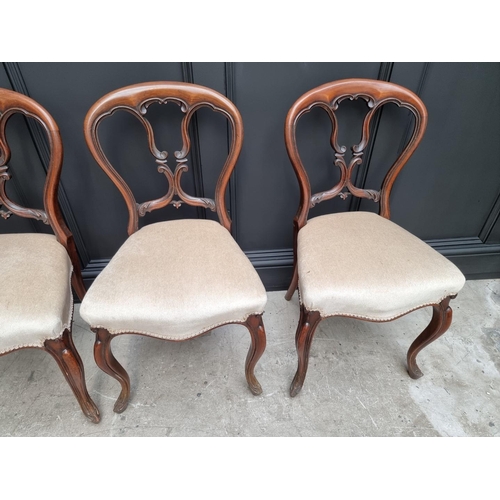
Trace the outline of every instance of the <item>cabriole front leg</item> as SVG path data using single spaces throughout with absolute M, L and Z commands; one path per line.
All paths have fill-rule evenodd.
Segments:
M 122 389 L 120 394 L 114 406 L 114 412 L 119 413 L 123 412 L 127 407 L 130 395 L 130 380 L 128 374 L 114 356 L 111 349 L 111 342 L 113 337 L 105 328 L 92 329 L 96 335 L 94 347 L 94 355 L 96 363 L 99 367 L 103 371 L 120 382 Z
M 94 423 L 98 423 L 100 420 L 99 410 L 88 393 L 85 381 L 84 368 L 80 357 L 73 343 L 71 332 L 69 330 L 65 330 L 62 336 L 58 339 L 46 340 L 44 344 L 44 349 L 51 354 L 58 364 L 61 370 L 77 399 L 85 416 Z
M 318 311 L 309 311 L 301 304 L 300 317 L 296 334 L 295 343 L 298 356 L 298 368 L 290 388 L 290 396 L 295 397 L 300 391 L 303 385 L 307 371 L 310 348 L 316 327 L 322 319 Z
M 245 373 L 248 385 L 251 391 L 255 395 L 260 395 L 262 392 L 262 388 L 254 374 L 254 369 L 258 361 L 264 352 L 266 345 L 266 335 L 262 319 L 262 315 L 250 315 L 244 324 L 250 332 L 251 338 L 251 344 L 246 358 L 245 369 Z
M 417 354 L 425 347 L 434 341 L 447 331 L 452 321 L 452 308 L 449 306 L 450 300 L 457 295 L 446 298 L 438 304 L 433 306 L 433 315 L 429 324 L 423 332 L 417 337 L 408 350 L 407 359 L 408 372 L 411 378 L 418 379 L 424 375 L 416 363 Z

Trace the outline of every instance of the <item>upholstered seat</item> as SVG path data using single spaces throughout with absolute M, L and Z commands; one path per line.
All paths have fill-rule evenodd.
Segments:
M 457 294 L 465 284 L 465 278 L 459 269 L 447 259 L 421 240 L 396 224 L 378 215 L 368 212 L 348 212 L 321 216 L 311 219 L 298 233 L 298 255 L 299 287 L 302 304 L 310 311 L 319 311 L 322 317 L 344 315 L 377 321 L 386 321 L 426 305 L 438 304 L 446 297 Z
M 119 334 L 134 333 L 175 341 L 190 339 L 224 324 L 235 323 L 245 326 L 250 334 L 251 342 L 245 362 L 245 375 L 250 391 L 256 395 L 262 393 L 262 388 L 254 373 L 255 366 L 265 350 L 266 338 L 262 315 L 266 301 L 266 293 L 258 275 L 232 236 L 230 211 L 226 206 L 226 190 L 242 147 L 243 127 L 241 116 L 235 105 L 226 97 L 210 88 L 184 82 L 148 82 L 117 89 L 99 99 L 87 113 L 84 124 L 85 139 L 93 157 L 119 190 L 125 200 L 129 215 L 127 232 L 129 237 L 94 282 L 82 303 L 80 312 L 95 333 L 94 355 L 97 365 L 105 372 L 120 382 L 122 389 L 113 410 L 120 414 L 127 406 L 130 395 L 130 377 L 112 353 L 111 342 Z M 98 129 L 102 121 L 117 111 L 124 110 L 138 118 L 146 130 L 150 152 L 168 188 L 163 197 L 138 203 L 130 188 L 106 156 L 100 143 Z M 181 176 L 190 170 L 190 123 L 197 110 L 206 107 L 225 116 L 231 129 L 229 150 L 217 181 L 214 199 L 189 195 L 182 187 Z M 184 116 L 181 121 L 182 149 L 174 152 L 175 171 L 166 151 L 159 150 L 155 142 L 154 128 L 146 116 L 148 108 L 154 102 L 163 104 L 174 102 L 180 106 Z M 171 204 L 182 211 L 184 205 L 197 206 L 198 220 L 183 219 L 152 224 L 139 230 L 139 218 Z M 216 212 L 219 223 L 205 219 L 203 208 Z M 223 147 L 226 151 L 228 136 L 221 135 Z
M 72 298 L 70 281 L 72 270 L 72 265 L 66 250 L 52 234 L 0 234 L 0 269 L 2 296 L 0 303 L 0 354 L 23 347 L 43 347 L 46 340 L 59 338 L 66 329 L 70 329 L 72 312 Z
M 72 287 L 81 300 L 86 292 L 81 274 L 79 258 L 73 236 L 66 224 L 58 200 L 58 190 L 63 158 L 63 147 L 57 124 L 47 110 L 31 98 L 19 93 L 0 88 L 0 216 L 8 221 L 14 216 L 37 220 L 48 225 L 53 230 L 54 235 L 32 233 L 24 234 L 9 233 L 0 235 L 0 356 L 25 348 L 38 348 L 47 352 L 55 359 L 87 418 L 96 424 L 100 419 L 99 411 L 87 391 L 82 361 L 73 343 L 71 325 L 73 308 Z M 47 135 L 48 157 L 47 174 L 43 190 L 43 209 L 24 206 L 10 199 L 5 185 L 12 177 L 9 168 L 11 156 L 6 130 L 9 119 L 16 114 L 23 115 L 38 123 Z M 25 175 L 33 184 L 26 193 L 39 183 L 26 170 Z
M 251 314 L 262 314 L 267 300 L 266 293 L 258 275 L 250 262 L 227 230 L 216 221 L 183 219 L 152 224 L 144 227 L 128 238 L 90 288 L 81 304 L 80 315 L 93 327 L 103 327 L 113 334 L 127 332 L 143 333 L 156 337 L 172 340 L 188 339 L 224 323 L 244 322 Z
M 450 302 L 464 286 L 465 278 L 453 264 L 416 237 L 390 221 L 390 194 L 397 177 L 418 146 L 424 135 L 428 118 L 426 107 L 420 98 L 410 90 L 391 82 L 355 78 L 326 83 L 303 94 L 292 106 L 287 115 L 285 127 L 285 140 L 287 151 L 298 179 L 301 193 L 299 208 L 294 219 L 294 273 L 285 299 L 290 300 L 298 286 L 301 299 L 301 311 L 296 336 L 298 367 L 290 388 L 292 398 L 300 392 L 307 372 L 309 352 L 316 327 L 327 316 L 348 316 L 371 321 L 390 321 L 423 306 L 432 306 L 433 314 L 430 323 L 412 343 L 407 354 L 408 373 L 413 378 L 420 378 L 423 374 L 416 362 L 417 353 L 447 331 L 452 321 Z M 298 119 L 315 107 L 319 107 L 328 113 L 332 127 L 330 143 L 335 153 L 334 165 L 340 169 L 339 181 L 330 189 L 314 194 L 297 147 L 296 130 Z M 374 127 L 372 120 L 387 103 L 393 103 L 409 112 L 406 144 L 385 175 L 379 190 L 365 188 L 366 172 L 362 175 L 359 170 Z M 360 142 L 351 146 L 350 158 L 346 157 L 347 147 L 338 142 L 339 125 L 336 113 L 340 103 L 346 100 L 365 100 L 367 106 Z M 347 212 L 308 219 L 309 210 L 317 204 L 337 196 L 344 200 L 350 196 L 380 203 L 378 214 L 357 211 L 359 201 L 353 201 Z M 368 162 L 367 168 L 381 168 Z

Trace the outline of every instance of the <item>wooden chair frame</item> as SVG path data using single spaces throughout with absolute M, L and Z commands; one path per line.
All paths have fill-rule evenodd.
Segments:
M 427 110 L 421 99 L 409 90 L 393 83 L 366 79 L 346 79 L 325 84 L 307 92 L 296 101 L 287 114 L 285 125 L 285 141 L 287 152 L 297 177 L 300 189 L 300 200 L 298 210 L 294 219 L 294 268 L 292 280 L 285 297 L 289 301 L 298 287 L 297 250 L 298 231 L 307 224 L 309 210 L 322 201 L 339 196 L 344 200 L 350 195 L 379 202 L 379 215 L 390 220 L 389 197 L 396 178 L 416 149 L 424 134 L 427 123 Z M 413 132 L 406 146 L 388 171 L 383 181 L 380 191 L 359 188 L 353 185 L 351 178 L 355 167 L 362 163 L 362 156 L 370 138 L 371 122 L 376 112 L 384 105 L 392 102 L 400 107 L 408 109 L 415 118 Z M 320 107 L 326 111 L 332 122 L 331 145 L 335 152 L 335 164 L 341 171 L 340 181 L 332 189 L 312 195 L 309 179 L 299 155 L 296 139 L 296 129 L 299 118 L 315 107 Z M 348 165 L 345 159 L 346 147 L 338 144 L 338 125 L 335 113 L 340 103 L 347 99 L 364 99 L 370 109 L 363 120 L 361 142 L 351 147 L 352 157 Z M 428 326 L 416 339 L 409 348 L 407 356 L 408 373 L 413 378 L 419 378 L 423 375 L 416 362 L 416 356 L 423 348 L 438 338 L 449 328 L 452 318 L 452 310 L 448 302 L 457 295 L 452 295 L 433 305 L 433 316 Z M 318 311 L 309 311 L 301 304 L 299 323 L 296 334 L 296 347 L 298 355 L 298 367 L 290 388 L 290 394 L 293 398 L 299 393 L 303 385 L 307 371 L 310 346 L 316 329 L 322 318 Z
M 229 99 L 214 90 L 195 84 L 165 81 L 136 84 L 113 91 L 98 100 L 87 113 L 84 124 L 84 130 L 86 142 L 95 160 L 119 190 L 125 200 L 129 214 L 128 229 L 129 236 L 138 230 L 139 217 L 143 216 L 148 212 L 162 208 L 170 204 L 178 208 L 184 203 L 209 209 L 217 213 L 220 223 L 230 232 L 231 220 L 226 207 L 225 194 L 230 177 L 240 153 L 243 139 L 243 125 L 239 111 Z M 158 172 L 164 174 L 168 181 L 168 192 L 162 197 L 155 200 L 137 203 L 130 188 L 108 160 L 100 144 L 98 136 L 98 128 L 104 119 L 118 110 L 124 110 L 136 117 L 146 129 L 150 151 L 158 165 Z M 188 170 L 187 159 L 191 145 L 189 134 L 189 124 L 195 112 L 202 107 L 208 107 L 225 116 L 232 127 L 232 139 L 229 153 L 218 179 L 214 199 L 193 197 L 187 194 L 181 186 L 181 175 Z M 152 125 L 146 118 L 148 107 L 153 103 L 163 104 L 173 102 L 179 105 L 185 115 L 181 123 L 182 149 L 173 153 L 177 164 L 173 173 L 167 163 L 168 152 L 157 149 Z M 120 382 L 122 389 L 113 409 L 119 414 L 127 407 L 130 394 L 130 381 L 127 373 L 114 357 L 111 348 L 111 340 L 122 333 L 112 334 L 104 328 L 92 328 L 96 335 L 94 352 L 96 362 L 101 369 Z M 254 368 L 265 349 L 266 337 L 261 315 L 250 315 L 243 324 L 250 331 L 251 341 L 245 365 L 245 373 L 248 385 L 253 394 L 260 394 L 262 389 L 254 374 Z M 141 334 L 137 332 L 125 332 L 129 334 Z
M 63 147 L 58 127 L 51 115 L 40 105 L 32 99 L 22 94 L 5 89 L 0 89 L 0 202 L 7 210 L 0 210 L 0 216 L 7 219 L 12 215 L 39 220 L 51 226 L 58 242 L 64 246 L 72 263 L 73 271 L 71 278 L 72 285 L 79 298 L 83 299 L 86 291 L 82 280 L 80 263 L 73 237 L 63 218 L 57 198 L 63 158 Z M 9 199 L 4 185 L 11 178 L 7 164 L 12 156 L 6 137 L 6 125 L 11 116 L 17 113 L 32 118 L 42 127 L 48 138 L 50 150 L 50 158 L 43 196 L 44 210 L 23 207 Z M 70 327 L 57 339 L 46 340 L 43 349 L 54 357 L 76 397 L 85 415 L 94 423 L 98 423 L 100 419 L 99 411 L 89 395 L 85 383 L 84 368 L 80 357 L 74 346 Z M 22 347 L 6 351 L 3 355 L 26 347 Z

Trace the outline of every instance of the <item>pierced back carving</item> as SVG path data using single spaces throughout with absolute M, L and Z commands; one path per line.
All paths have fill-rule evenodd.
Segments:
M 84 130 L 86 142 L 95 160 L 115 184 L 124 198 L 129 212 L 128 235 L 138 230 L 138 220 L 148 212 L 164 207 L 171 204 L 177 208 L 183 203 L 195 206 L 200 206 L 217 212 L 221 224 L 230 231 L 231 225 L 225 202 L 225 192 L 232 172 L 241 151 L 243 136 L 243 128 L 241 116 L 235 105 L 223 95 L 211 89 L 194 84 L 177 82 L 150 82 L 125 87 L 111 92 L 100 99 L 91 107 L 85 119 Z M 131 190 L 124 180 L 113 167 L 104 153 L 98 138 L 98 127 L 104 119 L 118 110 L 125 110 L 139 119 L 147 133 L 149 149 L 157 164 L 158 172 L 164 174 L 168 181 L 168 191 L 163 197 L 141 203 L 137 203 Z M 189 124 L 195 112 L 202 107 L 208 107 L 226 116 L 232 128 L 232 140 L 228 156 L 219 176 L 214 199 L 194 197 L 185 193 L 181 185 L 182 174 L 188 170 L 187 159 L 191 146 L 189 134 Z M 181 121 L 182 149 L 174 152 L 176 166 L 173 172 L 167 162 L 168 153 L 157 148 L 152 126 L 146 116 L 148 108 L 153 102 L 163 104 L 170 102 L 178 104 L 185 115 Z
M 419 144 L 424 134 L 427 123 L 427 110 L 419 97 L 409 90 L 394 83 L 365 79 L 346 79 L 325 84 L 309 91 L 299 98 L 290 109 L 286 118 L 285 129 L 285 140 L 287 151 L 300 185 L 300 204 L 295 218 L 296 230 L 306 225 L 309 210 L 322 201 L 339 196 L 344 199 L 351 195 L 379 202 L 379 215 L 390 219 L 389 197 L 394 181 Z M 371 121 L 377 110 L 387 103 L 393 103 L 411 111 L 415 118 L 415 123 L 412 135 L 406 146 L 386 174 L 380 191 L 369 189 L 362 189 L 353 185 L 351 178 L 356 166 L 361 164 L 364 151 L 369 141 Z M 331 121 L 332 127 L 330 142 L 335 154 L 334 164 L 340 169 L 340 181 L 330 190 L 312 194 L 308 176 L 299 155 L 296 140 L 296 128 L 299 118 L 315 107 L 320 107 L 326 111 Z M 369 109 L 363 121 L 361 139 L 359 143 L 351 147 L 352 156 L 348 165 L 345 159 L 346 147 L 338 143 L 338 124 L 335 112 L 341 102 L 347 99 L 364 99 Z
M 68 240 L 72 235 L 62 217 L 57 199 L 58 186 L 60 178 L 63 158 L 63 147 L 58 127 L 51 115 L 40 105 L 32 99 L 22 94 L 2 88 L 0 92 L 0 205 L 4 206 L 7 210 L 0 210 L 0 216 L 7 220 L 12 214 L 27 218 L 33 218 L 51 226 L 59 241 L 66 246 Z M 11 177 L 7 165 L 11 156 L 11 151 L 6 138 L 6 126 L 10 117 L 17 113 L 32 118 L 39 123 L 47 135 L 50 151 L 50 160 L 43 195 L 44 209 L 38 209 L 23 207 L 11 200 L 6 193 L 5 184 Z
M 83 300 L 85 289 L 81 275 L 81 267 L 73 235 L 65 223 L 58 201 L 58 190 L 63 159 L 63 148 L 58 126 L 50 114 L 39 104 L 31 98 L 16 92 L 0 88 L 0 216 L 7 220 L 12 214 L 27 218 L 33 218 L 51 226 L 57 239 L 66 249 L 73 265 L 72 284 L 79 298 Z M 7 165 L 11 156 L 11 151 L 6 138 L 6 123 L 16 112 L 37 121 L 45 132 L 49 143 L 50 156 L 46 179 L 44 186 L 43 199 L 44 209 L 38 209 L 23 207 L 12 201 L 6 193 L 5 184 L 11 177 Z M 1 210 L 2 204 L 7 210 Z

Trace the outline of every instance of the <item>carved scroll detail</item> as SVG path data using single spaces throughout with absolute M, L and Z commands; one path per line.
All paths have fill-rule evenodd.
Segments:
M 6 220 L 13 214 L 28 218 L 33 218 L 37 220 L 41 220 L 44 224 L 49 224 L 47 213 L 43 210 L 28 208 L 21 206 L 9 199 L 5 189 L 5 183 L 12 178 L 8 171 L 8 166 L 6 165 L 10 158 L 10 149 L 7 142 L 5 130 L 8 119 L 15 113 L 19 113 L 37 120 L 45 129 L 46 127 L 42 120 L 37 116 L 24 109 L 15 106 L 10 108 L 5 112 L 0 114 L 0 206 L 3 205 L 7 210 L 0 210 L 0 216 Z
M 192 197 L 183 191 L 181 184 L 181 177 L 184 172 L 188 171 L 187 159 L 177 160 L 177 165 L 174 172 L 169 167 L 166 160 L 157 160 L 159 173 L 163 173 L 168 180 L 169 184 L 169 188 L 167 194 L 160 199 L 137 204 L 138 212 L 139 216 L 143 216 L 147 213 L 153 210 L 160 204 L 163 206 L 169 204 L 173 205 L 176 209 L 180 208 L 183 203 L 195 203 L 199 206 L 204 206 L 212 211 L 216 211 L 215 201 L 208 198 L 200 198 Z M 176 194 L 181 199 L 173 199 Z
M 170 204 L 178 209 L 184 203 L 207 208 L 212 211 L 216 211 L 215 201 L 209 198 L 192 197 L 185 192 L 181 185 L 181 177 L 183 173 L 188 171 L 187 158 L 191 146 L 188 129 L 190 120 L 195 111 L 202 106 L 209 106 L 223 112 L 209 103 L 200 103 L 195 106 L 189 106 L 182 98 L 168 97 L 164 98 L 152 97 L 143 101 L 136 107 L 123 106 L 117 107 L 102 115 L 101 119 L 105 116 L 112 114 L 118 109 L 123 109 L 131 113 L 140 120 L 147 132 L 149 149 L 158 165 L 158 172 L 165 175 L 169 184 L 168 191 L 163 197 L 141 203 L 136 203 L 138 215 L 142 217 L 147 213 Z M 160 151 L 156 145 L 153 127 L 146 116 L 149 106 L 154 103 L 165 104 L 170 102 L 178 104 L 185 115 L 182 121 L 181 127 L 183 144 L 181 151 L 175 151 L 174 155 L 177 163 L 174 173 L 167 163 L 168 151 Z M 178 195 L 178 199 L 173 198 Z
M 366 79 L 346 79 L 327 83 L 305 93 L 294 103 L 288 112 L 285 123 L 285 141 L 286 149 L 299 183 L 300 193 L 300 200 L 297 212 L 294 218 L 294 263 L 293 276 L 285 298 L 289 301 L 298 285 L 299 276 L 297 262 L 297 241 L 299 232 L 307 223 L 310 208 L 322 201 L 337 196 L 345 200 L 350 195 L 367 198 L 379 202 L 379 216 L 390 219 L 389 197 L 396 178 L 416 149 L 421 141 L 427 125 L 427 111 L 424 104 L 418 96 L 408 89 L 390 82 Z M 369 141 L 371 121 L 378 109 L 388 103 L 392 103 L 411 112 L 415 121 L 412 134 L 405 146 L 385 175 L 380 191 L 358 188 L 351 183 L 352 170 L 362 162 L 362 154 Z M 335 154 L 334 164 L 340 169 L 340 181 L 329 191 L 311 194 L 311 185 L 297 146 L 297 124 L 301 116 L 310 111 L 315 107 L 321 107 L 328 115 L 332 124 L 330 142 Z M 363 121 L 361 142 L 351 148 L 352 156 L 348 166 L 344 157 L 347 148 L 338 144 L 338 127 L 335 112 L 340 102 L 346 99 L 354 100 L 359 98 L 365 100 L 369 109 Z
M 0 210 L 0 216 L 5 219 L 7 219 L 13 214 L 20 215 L 18 216 L 33 218 L 41 221 L 46 224 L 49 224 L 47 213 L 45 211 L 31 208 L 26 208 L 16 204 L 8 198 L 5 188 L 5 183 L 12 177 L 7 171 L 8 167 L 4 165 L 0 165 L 0 206 L 2 205 L 6 207 L 8 211 Z
M 225 194 L 230 177 L 241 150 L 243 137 L 243 127 L 241 117 L 233 103 L 220 93 L 206 87 L 189 83 L 164 81 L 166 82 L 149 82 L 127 86 L 106 94 L 92 106 L 85 117 L 84 126 L 85 140 L 93 157 L 119 190 L 125 201 L 129 216 L 127 230 L 129 236 L 139 229 L 139 218 L 149 212 L 171 204 L 178 208 L 182 203 L 207 208 L 216 212 L 220 222 L 228 231 L 231 227 L 231 219 L 226 207 Z M 142 123 L 146 130 L 149 148 L 157 164 L 158 172 L 166 177 L 169 185 L 165 195 L 155 200 L 138 203 L 132 191 L 123 178 L 110 162 L 103 150 L 98 137 L 98 129 L 102 121 L 120 110 L 131 114 Z M 215 188 L 215 199 L 190 196 L 183 190 L 181 183 L 182 174 L 188 170 L 187 159 L 190 150 L 189 125 L 194 113 L 203 106 L 223 115 L 229 121 L 231 133 L 230 147 Z M 176 103 L 184 114 L 181 123 L 182 149 L 175 152 L 176 167 L 169 166 L 167 162 L 168 153 L 160 150 L 156 147 L 153 128 L 147 117 L 148 108 L 154 103 L 163 104 L 171 102 Z
M 310 208 L 323 201 L 339 196 L 342 200 L 346 200 L 350 194 L 362 198 L 370 199 L 377 203 L 380 199 L 380 191 L 358 188 L 352 183 L 351 179 L 354 168 L 362 163 L 362 156 L 369 139 L 369 128 L 370 122 L 375 112 L 383 102 L 376 102 L 371 96 L 361 93 L 355 94 L 344 94 L 336 97 L 330 105 L 323 103 L 315 103 L 309 107 L 307 112 L 315 106 L 319 106 L 326 110 L 330 118 L 332 125 L 331 145 L 335 152 L 335 159 L 334 163 L 340 170 L 341 175 L 340 180 L 332 189 L 312 195 L 310 201 Z M 348 165 L 346 164 L 345 153 L 347 150 L 346 146 L 340 145 L 337 140 L 338 134 L 338 126 L 336 117 L 334 111 L 338 109 L 339 103 L 346 99 L 355 100 L 359 98 L 365 100 L 370 110 L 366 116 L 363 123 L 363 131 L 362 138 L 360 143 L 351 147 L 352 157 Z M 345 187 L 348 191 L 343 191 Z

